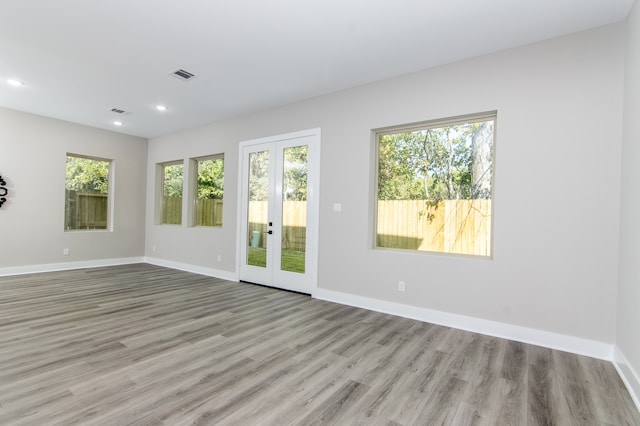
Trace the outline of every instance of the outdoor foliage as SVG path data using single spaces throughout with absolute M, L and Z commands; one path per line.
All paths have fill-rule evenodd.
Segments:
M 223 199 L 224 185 L 224 159 L 220 157 L 221 158 L 213 158 L 202 160 L 198 160 L 197 194 L 197 198 L 216 199 Z
M 378 134 L 378 196 L 376 234 L 376 247 L 382 247 L 488 256 L 491 249 L 491 207 L 494 133 L 494 119 L 487 117 L 478 117 L 473 121 L 409 128 Z
M 250 169 L 249 182 L 249 201 L 263 201 L 268 200 L 268 183 L 269 161 L 269 151 L 260 151 L 260 152 L 249 153 L 249 165 Z
M 176 164 L 164 165 L 163 182 L 163 190 L 164 196 L 169 197 L 183 197 L 183 163 Z
M 283 194 L 283 201 L 306 201 L 307 197 L 307 181 L 308 169 L 307 167 L 308 145 L 293 147 L 284 149 L 284 171 Z
M 493 127 L 494 121 L 490 120 L 446 126 L 379 135 L 378 200 L 420 200 L 435 201 L 459 199 L 491 199 L 491 174 L 493 155 Z
M 308 147 L 306 146 L 289 147 L 284 149 L 284 155 L 283 198 L 287 201 L 303 201 L 307 199 L 307 177 L 308 173 L 307 164 Z M 249 201 L 264 201 L 268 199 L 268 189 L 269 151 L 252 152 L 249 157 L 250 176 L 249 183 Z
M 197 160 L 197 189 L 196 210 L 195 214 L 196 218 L 196 224 L 199 226 L 222 226 L 222 203 L 224 192 L 224 158 L 220 156 Z
M 109 168 L 109 161 L 103 160 L 98 160 L 68 155 L 66 159 L 66 182 L 65 189 L 69 191 L 74 191 L 86 193 L 91 193 L 108 194 Z

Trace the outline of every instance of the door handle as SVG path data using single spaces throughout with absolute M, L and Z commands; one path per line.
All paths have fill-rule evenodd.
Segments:
M 273 233 L 272 229 L 271 231 L 270 229 L 267 233 L 270 235 L 274 234 Z

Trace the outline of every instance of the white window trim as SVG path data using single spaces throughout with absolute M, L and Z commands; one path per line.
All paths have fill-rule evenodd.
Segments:
M 498 122 L 498 111 L 494 110 L 463 115 L 383 127 L 371 130 L 371 147 L 370 192 L 370 205 L 368 221 L 370 231 L 369 234 L 368 247 L 373 250 L 388 251 L 420 255 L 430 255 L 492 260 L 494 255 L 495 186 L 496 166 L 496 145 Z M 494 120 L 493 139 L 493 157 L 491 182 L 492 192 L 491 198 L 490 247 L 489 256 L 432 251 L 381 247 L 377 246 L 378 202 L 378 179 L 379 157 L 379 140 L 380 136 L 404 132 L 409 132 L 456 125 L 483 120 Z
M 65 171 L 66 169 L 66 157 L 73 157 L 98 161 L 103 161 L 108 163 L 108 174 L 107 183 L 108 187 L 107 192 L 107 224 L 106 229 L 68 229 L 64 228 L 64 232 L 113 232 L 114 223 L 114 219 L 115 179 L 115 160 L 101 157 L 67 152 L 65 156 Z M 66 215 L 66 211 L 67 207 L 65 202 L 64 210 Z M 66 183 L 66 176 L 65 178 L 65 185 Z
M 198 163 L 202 161 L 221 159 L 225 162 L 225 157 L 224 153 L 219 153 L 210 155 L 197 157 L 193 157 L 188 160 L 189 169 L 188 174 L 188 185 L 187 192 L 189 197 L 187 207 L 187 226 L 190 227 L 208 229 L 218 229 L 224 227 L 224 220 L 221 226 L 198 226 L 196 217 L 197 209 L 197 194 Z M 224 191 L 223 193 L 223 201 L 224 199 Z M 226 178 L 226 172 L 225 174 L 225 180 Z M 223 219 L 224 217 L 224 211 L 223 213 Z
M 185 223 L 184 219 L 185 205 L 184 207 L 186 189 L 185 182 L 185 168 L 186 170 L 185 160 L 176 160 L 170 161 L 156 163 L 155 180 L 155 185 L 156 191 L 154 211 L 154 225 L 173 226 L 181 226 Z M 166 224 L 162 222 L 163 213 L 164 183 L 164 167 L 174 165 L 183 165 L 183 177 L 182 197 L 183 201 L 182 206 L 182 217 L 181 224 Z

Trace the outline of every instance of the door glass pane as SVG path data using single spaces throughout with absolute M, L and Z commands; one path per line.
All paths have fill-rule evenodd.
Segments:
M 308 146 L 286 147 L 283 151 L 282 222 L 282 237 L 281 270 L 285 271 L 301 273 L 305 272 L 307 201 L 307 168 Z
M 261 151 L 249 154 L 248 205 L 248 222 L 247 227 L 248 233 L 248 246 L 246 263 L 253 266 L 266 267 L 267 251 L 267 238 L 269 181 L 269 151 Z

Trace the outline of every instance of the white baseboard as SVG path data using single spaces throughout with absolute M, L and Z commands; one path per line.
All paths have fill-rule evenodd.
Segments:
M 0 276 L 18 275 L 47 272 L 67 270 L 120 265 L 139 263 L 144 263 L 144 257 L 130 257 L 128 258 L 100 259 L 94 260 L 46 264 L 30 265 L 11 267 L 6 267 L 0 268 Z
M 157 258 L 151 257 L 145 257 L 144 260 L 147 263 L 159 266 L 162 266 L 170 268 L 217 278 L 238 282 L 239 278 L 237 273 L 194 265 Z
M 638 410 L 640 411 L 640 375 L 636 372 L 618 346 L 615 346 L 613 364 L 628 390 Z
M 191 272 L 237 282 L 239 280 L 237 273 L 209 268 L 151 257 L 132 257 L 126 258 L 106 259 L 83 261 L 48 264 L 29 265 L 12 267 L 4 267 L 0 268 L 0 276 L 18 275 L 47 272 L 98 267 L 121 265 L 139 263 L 147 263 L 184 271 Z
M 564 351 L 609 361 L 613 361 L 613 345 L 592 340 L 514 325 L 423 308 L 375 299 L 329 290 L 318 288 L 312 296 L 319 299 L 417 320 L 483 334 Z

